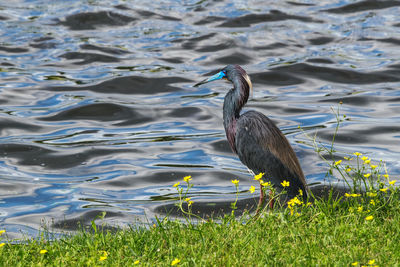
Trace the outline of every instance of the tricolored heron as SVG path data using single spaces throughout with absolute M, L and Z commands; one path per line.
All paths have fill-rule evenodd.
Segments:
M 262 179 L 270 181 L 274 188 L 281 190 L 283 189 L 282 181 L 289 181 L 289 186 L 285 188 L 289 198 L 299 194 L 299 190 L 302 190 L 304 196 L 307 196 L 306 185 L 304 174 L 295 153 L 286 138 L 276 125 L 267 117 L 262 113 L 255 111 L 250 111 L 240 114 L 241 110 L 248 100 L 250 91 L 252 90 L 252 84 L 248 75 L 239 65 L 228 65 L 216 74 L 196 84 L 195 86 L 221 79 L 225 79 L 229 81 L 233 84 L 233 88 L 227 93 L 224 99 L 223 112 L 223 122 L 227 138 L 231 148 L 238 156 L 242 163 L 248 167 L 254 174 L 265 173 Z M 260 182 L 260 195 L 259 208 L 263 204 L 265 197 L 263 187 Z M 273 202 L 270 202 L 270 206 L 273 207 Z

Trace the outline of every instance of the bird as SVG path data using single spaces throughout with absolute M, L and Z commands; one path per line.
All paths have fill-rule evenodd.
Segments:
M 224 99 L 223 108 L 223 123 L 228 142 L 232 150 L 239 158 L 242 163 L 254 174 L 264 173 L 262 180 L 268 181 L 280 192 L 284 189 L 289 199 L 299 195 L 307 196 L 307 184 L 299 161 L 288 140 L 271 119 L 259 112 L 252 110 L 241 113 L 242 109 L 248 100 L 250 91 L 252 94 L 252 83 L 246 71 L 240 65 L 228 65 L 214 75 L 194 85 L 196 87 L 209 82 L 223 79 L 233 83 L 233 88 L 229 90 Z M 263 204 L 266 198 L 261 182 L 260 185 L 260 197 L 258 205 L 258 211 Z M 270 194 L 270 208 L 273 208 L 274 203 Z

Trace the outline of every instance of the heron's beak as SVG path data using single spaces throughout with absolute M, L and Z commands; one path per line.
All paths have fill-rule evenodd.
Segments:
M 226 74 L 222 71 L 221 71 L 216 74 L 198 83 L 193 86 L 196 87 L 209 82 L 221 79 L 226 78 Z

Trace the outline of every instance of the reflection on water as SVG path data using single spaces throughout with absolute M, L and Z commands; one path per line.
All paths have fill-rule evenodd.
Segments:
M 173 205 L 178 197 L 172 185 L 187 175 L 192 175 L 195 184 L 191 193 L 195 211 L 205 216 L 227 210 L 235 197 L 231 179 L 239 179 L 242 192 L 238 203 L 241 210 L 253 208 L 257 197 L 245 192 L 255 183 L 227 144 L 222 124 L 222 100 L 230 85 L 220 82 L 197 88 L 191 85 L 228 64 L 241 64 L 249 73 L 254 85 L 254 95 L 245 108 L 261 111 L 274 120 L 287 136 L 298 155 L 308 182 L 324 184 L 326 167 L 297 126 L 301 125 L 310 135 L 317 131 L 321 142 L 331 143 L 336 119 L 330 108 L 343 101 L 342 112 L 347 115 L 336 138 L 338 157 L 358 150 L 374 158 L 385 160 L 392 176 L 400 173 L 399 118 L 400 108 L 400 65 L 398 58 L 400 24 L 397 20 L 400 4 L 396 1 L 276 1 L 268 3 L 253 1 L 206 1 L 166 2 L 70 1 L 48 3 L 24 0 L 0 4 L 1 43 L 0 48 L 0 228 L 6 228 L 11 238 L 22 234 L 35 235 L 42 224 L 50 223 L 56 231 L 77 229 L 77 221 L 85 225 L 106 210 L 105 221 L 113 225 L 125 225 L 139 221 L 151 221 L 155 216 L 174 215 Z

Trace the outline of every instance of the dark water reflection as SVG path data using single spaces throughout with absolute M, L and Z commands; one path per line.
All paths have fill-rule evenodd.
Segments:
M 265 113 L 274 120 L 288 137 L 299 157 L 308 182 L 325 184 L 326 165 L 315 153 L 309 141 L 296 126 L 301 125 L 311 136 L 317 131 L 321 142 L 330 144 L 336 121 L 330 108 L 343 101 L 342 112 L 347 115 L 336 138 L 338 157 L 358 150 L 386 163 L 390 173 L 395 176 L 400 173 L 399 121 L 400 107 L 400 71 L 398 57 L 400 38 L 400 25 L 397 20 L 400 5 L 398 1 L 269 1 L 207 1 L 163 2 L 135 1 L 131 3 L 115 1 L 20 1 L 0 4 L 0 229 L 5 228 L 11 237 L 18 237 L 22 234 L 35 235 L 42 225 L 51 224 L 56 231 L 76 229 L 78 223 L 87 224 L 104 211 L 108 212 L 104 221 L 119 226 L 142 221 L 151 221 L 157 216 L 175 213 L 170 209 L 178 198 L 172 185 L 187 175 L 192 175 L 195 186 L 191 193 L 197 213 L 211 215 L 227 209 L 236 196 L 230 179 L 240 179 L 239 209 L 251 208 L 256 202 L 251 194 L 245 192 L 254 182 L 245 168 L 232 153 L 225 139 L 222 123 L 222 102 L 229 85 L 219 82 L 195 89 L 192 85 L 227 64 L 242 64 L 251 76 L 256 91 L 246 107 Z

